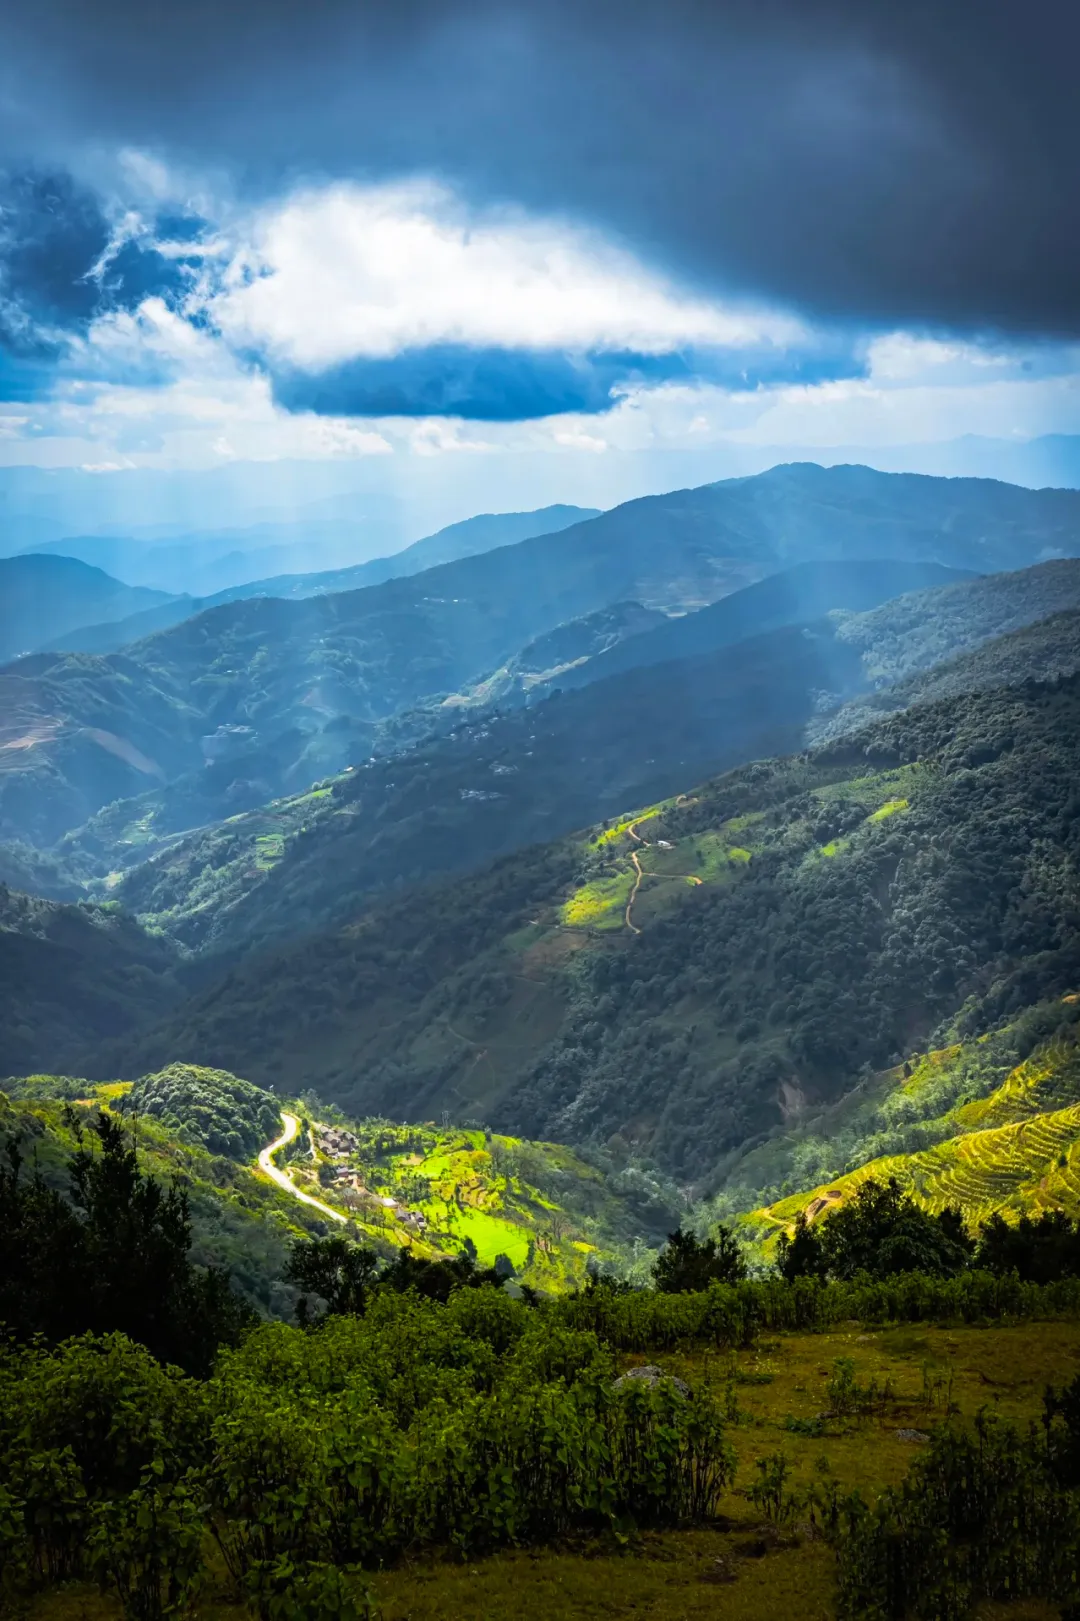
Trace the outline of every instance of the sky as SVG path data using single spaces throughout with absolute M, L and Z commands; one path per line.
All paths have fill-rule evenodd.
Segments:
M 806 455 L 948 471 L 994 471 L 1038 482 L 1023 447 L 1080 436 L 1080 102 L 1074 87 L 1080 13 L 1062 0 L 706 0 L 394 0 L 189 0 L 182 6 L 124 0 L 41 0 L 0 14 L 0 491 L 102 488 L 90 509 L 182 523 L 184 478 L 200 524 L 227 488 L 239 514 L 353 492 L 408 508 L 413 529 L 479 511 L 570 499 L 605 505 L 649 489 L 731 475 Z M 57 470 L 42 487 L 18 470 Z

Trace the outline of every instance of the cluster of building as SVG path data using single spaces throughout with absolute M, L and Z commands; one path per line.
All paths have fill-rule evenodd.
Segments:
M 379 1206 L 417 1236 L 422 1235 L 428 1228 L 427 1218 L 419 1211 L 411 1210 L 392 1197 L 373 1194 L 363 1182 L 361 1172 L 347 1164 L 339 1164 L 334 1167 L 336 1192 L 346 1206 L 356 1208 L 366 1204 Z M 334 1126 L 318 1126 L 317 1147 L 326 1158 L 334 1160 L 345 1160 L 359 1152 L 359 1142 L 355 1135 L 346 1129 Z
M 359 1142 L 355 1135 L 346 1129 L 333 1126 L 319 1126 L 318 1146 L 321 1152 L 329 1158 L 344 1158 L 359 1151 Z

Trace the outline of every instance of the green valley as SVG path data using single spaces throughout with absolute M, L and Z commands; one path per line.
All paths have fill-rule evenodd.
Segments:
M 196 1261 L 228 1267 L 243 1295 L 266 1314 L 290 1317 L 295 1294 L 282 1281 L 287 1243 L 296 1237 L 333 1230 L 332 1217 L 349 1237 L 388 1259 L 404 1247 L 425 1260 L 464 1254 L 546 1294 L 581 1286 L 591 1271 L 647 1272 L 665 1230 L 678 1221 L 680 1202 L 672 1189 L 644 1173 L 623 1177 L 556 1144 L 529 1142 L 477 1128 L 396 1125 L 388 1120 L 351 1121 L 312 1098 L 281 1099 L 227 1072 L 176 1064 L 133 1083 L 93 1083 L 64 1077 L 36 1076 L 3 1082 L 0 1144 L 18 1140 L 51 1185 L 63 1188 L 62 1166 L 97 1110 L 110 1109 L 132 1130 L 148 1174 L 183 1184 L 191 1197 Z M 294 1191 L 308 1196 L 309 1204 L 270 1180 L 257 1166 L 258 1155 L 281 1131 L 282 1110 L 299 1121 L 299 1133 L 275 1161 Z
M 1071 804 L 1080 689 L 1073 677 L 1060 683 L 970 695 L 911 710 L 809 754 L 745 766 L 676 799 L 624 810 L 608 827 L 507 857 L 475 875 L 372 908 L 350 925 L 233 965 L 209 991 L 196 991 L 177 1013 L 100 1060 L 118 1073 L 138 1073 L 186 1053 L 288 1092 L 308 1083 L 352 1114 L 476 1117 L 509 1134 L 603 1145 L 620 1156 L 646 1155 L 706 1197 L 719 1191 L 753 1140 L 816 1114 L 947 1027 L 976 1036 L 1044 996 L 1069 992 L 1078 972 Z M 626 925 L 637 860 L 642 874 Z

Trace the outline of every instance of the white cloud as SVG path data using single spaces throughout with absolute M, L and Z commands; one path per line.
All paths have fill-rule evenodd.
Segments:
M 738 348 L 792 344 L 805 338 L 804 328 L 791 317 L 692 298 L 597 236 L 556 220 L 538 220 L 508 211 L 472 219 L 449 192 L 428 182 L 386 187 L 343 184 L 302 191 L 246 221 L 248 242 L 238 247 L 221 290 L 210 301 L 210 312 L 230 344 L 257 349 L 301 369 L 321 369 L 356 357 L 385 358 L 411 349 L 435 345 L 666 353 L 691 344 Z

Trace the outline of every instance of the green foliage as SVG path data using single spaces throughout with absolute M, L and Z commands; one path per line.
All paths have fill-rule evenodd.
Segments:
M 967 1265 L 975 1246 L 966 1233 L 959 1210 L 951 1206 L 932 1216 L 902 1192 L 894 1178 L 884 1185 L 871 1178 L 861 1183 L 852 1199 L 825 1216 L 816 1235 L 821 1266 L 825 1274 L 846 1281 L 864 1272 L 875 1278 L 903 1272 L 950 1275 Z M 810 1253 L 812 1234 L 803 1232 L 804 1253 Z M 790 1265 L 795 1240 L 780 1257 Z
M 655 1288 L 662 1293 L 700 1292 L 713 1283 L 734 1283 L 747 1276 L 747 1265 L 737 1239 L 730 1229 L 720 1226 L 714 1235 L 699 1241 L 694 1234 L 679 1229 L 668 1235 L 668 1242 L 654 1266 Z
M 825 1277 L 827 1268 L 821 1234 L 810 1225 L 805 1211 L 800 1211 L 796 1217 L 792 1233 L 782 1232 L 777 1243 L 776 1263 L 778 1272 L 787 1282 L 792 1283 L 799 1277 Z
M 220 1272 L 195 1268 L 190 1264 L 191 1230 L 187 1194 L 175 1185 L 168 1190 L 141 1170 L 135 1149 L 118 1122 L 104 1112 L 97 1117 L 88 1143 L 70 1159 L 71 1203 L 48 1186 L 39 1172 L 24 1179 L 17 1141 L 8 1142 L 8 1168 L 0 1168 L 0 1231 L 4 1236 L 5 1263 L 0 1279 L 0 1322 L 22 1338 L 40 1335 L 55 1341 L 82 1332 L 124 1332 L 149 1347 L 156 1357 L 207 1372 L 218 1344 L 239 1337 L 251 1318 Z
M 1072 1221 L 1063 1211 L 1045 1211 L 1033 1218 L 1023 1214 L 1015 1225 L 1007 1223 L 1001 1215 L 995 1213 L 981 1228 L 973 1264 L 1000 1275 L 1015 1273 L 1024 1280 L 1046 1283 L 1080 1275 L 1080 1221 Z
M 264 1089 L 224 1071 L 174 1063 L 158 1073 L 140 1078 L 119 1102 L 121 1111 L 149 1116 L 166 1128 L 196 1141 L 213 1154 L 236 1160 L 253 1159 L 279 1129 L 278 1104 Z
M 203 1572 L 202 1549 L 204 1535 L 203 1512 L 197 1481 L 165 1482 L 162 1460 L 156 1458 L 145 1472 L 138 1487 L 125 1497 L 106 1500 L 95 1506 L 87 1547 L 89 1569 L 118 1596 L 124 1615 L 132 1621 L 156 1621 L 187 1604 Z
M 466 1551 L 547 1540 L 579 1529 L 697 1523 L 712 1516 L 734 1470 L 721 1412 L 708 1388 L 615 1386 L 612 1359 L 593 1335 L 565 1327 L 490 1287 L 460 1288 L 442 1302 L 380 1286 L 362 1316 L 330 1316 L 312 1331 L 266 1325 L 220 1359 L 211 1379 L 199 1385 L 120 1336 L 75 1339 L 51 1351 L 39 1345 L 0 1353 L 0 1470 L 5 1481 L 0 1546 L 10 1580 L 56 1581 L 92 1571 L 117 1594 L 132 1621 L 157 1621 L 193 1591 L 205 1567 L 208 1530 L 238 1591 L 264 1618 L 366 1614 L 362 1585 L 331 1573 L 383 1563 L 425 1546 Z
M 964 1621 L 984 1598 L 1012 1604 L 1027 1597 L 1074 1605 L 1080 1576 L 1080 1504 L 1069 1469 L 1076 1450 L 1075 1386 L 1064 1404 L 1048 1401 L 1045 1430 L 1023 1434 L 984 1415 L 977 1419 L 973 1432 L 939 1430 L 900 1488 L 887 1491 L 872 1508 L 852 1504 L 839 1535 L 841 1615 L 845 1617 L 871 1617 L 883 1621 L 910 1616 L 943 1621 Z
M 831 1411 L 839 1417 L 862 1415 L 885 1407 L 891 1399 L 890 1386 L 879 1387 L 875 1378 L 871 1378 L 866 1385 L 861 1385 L 857 1378 L 853 1358 L 837 1358 L 827 1388 Z
M 452 1258 L 426 1259 L 414 1256 L 408 1248 L 402 1248 L 394 1260 L 381 1275 L 381 1281 L 388 1287 L 402 1293 L 413 1290 L 422 1297 L 446 1302 L 454 1290 L 461 1287 L 501 1286 L 508 1275 L 504 1269 L 497 1266 L 487 1269 L 477 1269 L 474 1253 L 467 1252 Z
M 767 1520 L 775 1524 L 781 1524 L 793 1518 L 798 1506 L 798 1499 L 788 1486 L 790 1471 L 790 1459 L 781 1451 L 755 1460 L 756 1478 L 749 1487 L 749 1498 Z
M 290 1252 L 286 1273 L 288 1280 L 305 1293 L 298 1302 L 297 1309 L 301 1322 L 306 1322 L 308 1314 L 307 1292 L 325 1301 L 327 1313 L 362 1315 L 366 1307 L 368 1291 L 377 1274 L 378 1258 L 374 1251 L 337 1235 L 331 1235 L 323 1239 L 302 1240 L 294 1244 Z
M 702 1293 L 669 1295 L 649 1290 L 591 1289 L 554 1301 L 546 1309 L 556 1320 L 577 1330 L 593 1332 L 603 1341 L 620 1350 L 638 1352 L 669 1350 L 698 1343 L 724 1349 L 752 1344 L 761 1332 L 817 1331 L 852 1320 L 872 1325 L 903 1322 L 974 1322 L 1007 1319 L 1070 1317 L 1080 1309 L 1080 1280 L 1068 1278 L 1046 1285 L 1022 1282 L 1015 1274 L 996 1276 L 989 1272 L 968 1270 L 949 1276 L 902 1273 L 875 1280 L 864 1274 L 849 1282 L 829 1282 L 803 1277 L 790 1284 L 778 1276 L 755 1277 L 735 1285 L 713 1284 Z

